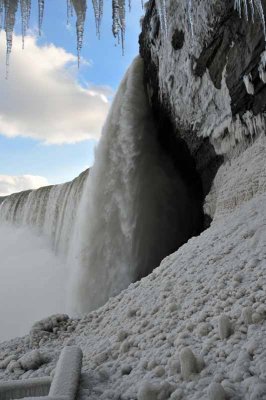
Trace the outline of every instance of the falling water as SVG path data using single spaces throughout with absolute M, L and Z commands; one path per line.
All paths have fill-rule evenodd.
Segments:
M 119 88 L 103 130 L 101 139 L 96 152 L 94 165 L 90 171 L 90 176 L 84 189 L 77 217 L 76 229 L 72 251 L 72 264 L 76 266 L 73 272 L 73 301 L 76 311 L 85 312 L 101 305 L 111 296 L 115 295 L 131 283 L 146 275 L 159 264 L 162 259 L 176 249 L 191 236 L 194 228 L 195 215 L 184 184 L 178 175 L 171 160 L 161 149 L 156 138 L 157 132 L 143 85 L 143 61 L 138 57 L 130 67 Z

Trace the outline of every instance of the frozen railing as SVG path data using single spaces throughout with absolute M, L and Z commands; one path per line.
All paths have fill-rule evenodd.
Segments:
M 30 400 L 75 400 L 77 392 L 81 373 L 82 361 L 82 352 L 80 348 L 76 346 L 67 346 L 62 351 L 59 358 L 53 380 L 50 378 L 39 378 L 22 381 L 15 381 L 5 382 L 0 384 L 0 399 L 3 400 L 19 399 Z
M 22 398 L 28 396 L 44 396 L 48 395 L 51 386 L 52 378 L 48 377 L 44 377 L 46 378 L 26 379 L 28 380 L 11 381 L 0 383 L 0 399 L 3 400 L 17 399 Z

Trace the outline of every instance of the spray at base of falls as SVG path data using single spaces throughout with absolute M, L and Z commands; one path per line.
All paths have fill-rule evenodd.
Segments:
M 120 85 L 103 129 L 102 136 L 95 155 L 95 163 L 90 172 L 90 176 L 84 189 L 78 213 L 73 245 L 71 250 L 72 276 L 72 302 L 75 306 L 75 311 L 79 313 L 87 312 L 105 303 L 109 297 L 117 294 L 131 283 L 146 275 L 159 265 L 160 261 L 186 241 L 192 234 L 199 213 L 192 208 L 193 199 L 189 198 L 186 187 L 177 173 L 171 159 L 163 153 L 157 141 L 156 129 L 143 84 L 143 61 L 139 56 L 133 62 Z

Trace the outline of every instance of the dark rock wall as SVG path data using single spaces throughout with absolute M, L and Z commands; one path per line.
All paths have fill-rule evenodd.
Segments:
M 155 0 L 151 0 L 146 8 L 146 12 L 139 41 L 140 47 L 140 53 L 144 60 L 145 66 L 145 82 L 150 100 L 159 128 L 159 140 L 175 157 L 177 165 L 195 196 L 200 196 L 204 198 L 209 191 L 217 170 L 224 160 L 224 154 L 217 154 L 214 148 L 212 138 L 205 132 L 212 129 L 208 119 L 217 127 L 221 126 L 221 142 L 230 133 L 226 125 L 227 121 L 234 118 L 237 114 L 241 117 L 246 111 L 251 111 L 255 115 L 265 110 L 266 102 L 266 86 L 259 77 L 258 67 L 261 54 L 265 48 L 265 42 L 262 25 L 257 12 L 255 16 L 255 23 L 247 22 L 244 18 L 240 19 L 238 14 L 233 8 L 234 2 L 230 0 L 211 2 L 204 0 L 200 2 L 195 2 L 194 9 L 199 15 L 194 15 L 194 20 L 201 21 L 195 28 L 196 36 L 193 40 L 189 36 L 189 29 L 184 12 L 186 6 L 184 0 L 169 0 L 168 10 L 170 23 L 168 37 L 164 38 L 161 30 L 160 23 L 156 8 Z M 174 94 L 180 86 L 190 98 L 196 97 L 196 102 L 186 105 L 191 114 L 198 112 L 199 104 L 204 103 L 204 93 L 199 95 L 205 84 L 207 93 L 210 87 L 213 92 L 213 105 L 203 107 L 202 118 L 190 126 L 188 119 L 184 112 L 180 110 L 173 99 L 179 95 Z M 244 75 L 251 73 L 255 91 L 255 95 L 248 95 L 243 80 Z M 195 88 L 187 83 L 185 79 L 179 73 L 191 64 L 191 72 L 187 72 L 187 82 L 195 79 Z M 222 80 L 225 67 L 226 71 L 225 81 L 227 88 L 222 91 Z M 165 56 L 171 61 L 167 68 Z M 266 0 L 263 0 L 264 11 L 266 9 Z M 205 16 L 203 10 L 204 6 L 206 2 Z M 167 53 L 166 47 L 172 47 Z M 165 75 L 162 80 L 162 69 Z M 197 43 L 194 47 L 192 40 Z M 185 64 L 188 59 L 189 63 Z

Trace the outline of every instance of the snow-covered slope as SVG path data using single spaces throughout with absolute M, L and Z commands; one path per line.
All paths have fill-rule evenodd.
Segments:
M 210 228 L 192 239 L 175 253 L 166 258 L 151 275 L 132 285 L 118 296 L 109 300 L 106 305 L 79 320 L 56 319 L 33 329 L 30 336 L 0 346 L 1 360 L 12 354 L 16 360 L 33 347 L 38 347 L 45 360 L 39 369 L 26 371 L 12 360 L 8 366 L 0 371 L 1 379 L 20 379 L 49 374 L 54 367 L 56 358 L 63 345 L 76 343 L 82 347 L 84 354 L 80 399 L 170 399 L 264 399 L 266 392 L 265 366 L 266 362 L 266 280 L 265 276 L 266 244 L 266 194 L 262 184 L 259 191 L 244 197 L 238 196 L 229 209 L 226 201 L 218 201 L 227 197 L 228 187 L 222 183 L 217 193 L 217 213 L 227 210 L 223 218 L 215 218 Z M 266 137 L 261 137 L 238 160 L 238 168 L 227 169 L 222 181 L 230 183 L 255 155 L 266 146 Z M 254 185 L 265 177 L 265 163 L 260 162 L 261 168 L 253 168 L 253 174 L 249 174 L 249 182 Z M 241 180 L 235 191 L 240 193 Z

